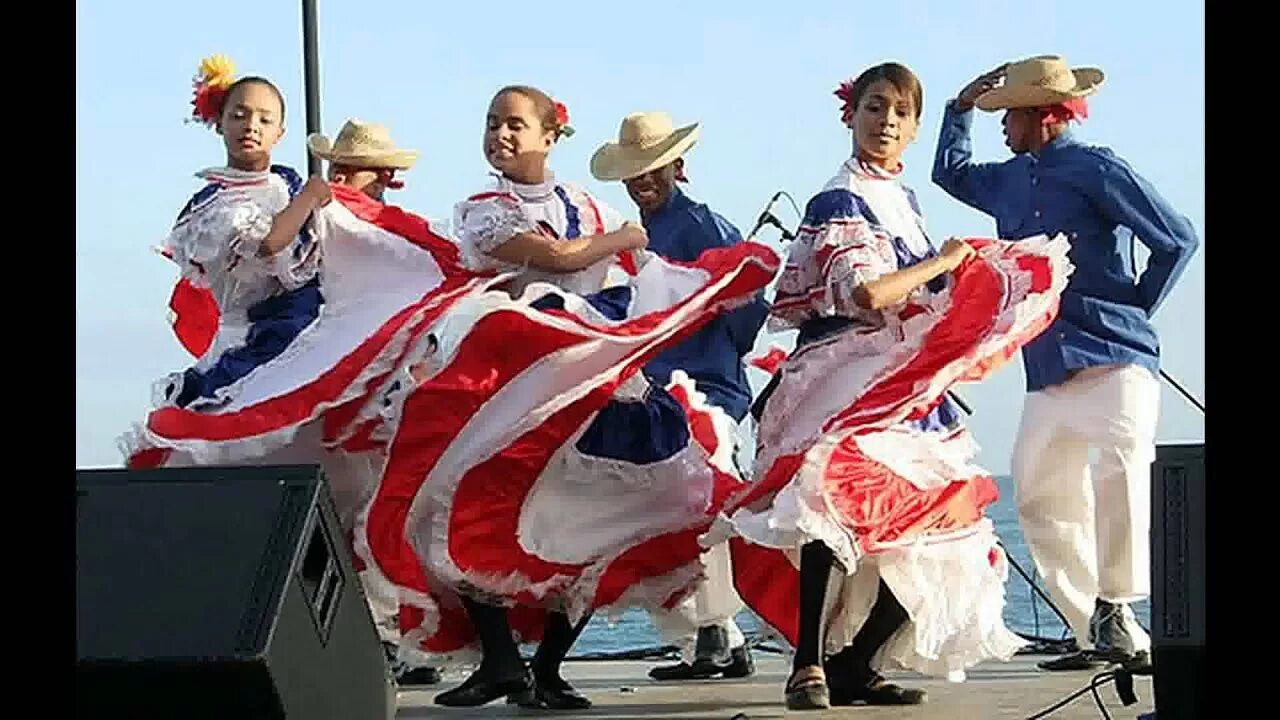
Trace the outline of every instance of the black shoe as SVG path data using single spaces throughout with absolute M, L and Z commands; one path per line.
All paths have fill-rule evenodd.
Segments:
M 1117 665 L 1133 674 L 1142 675 L 1152 674 L 1153 668 L 1149 651 L 1138 651 L 1131 654 L 1116 650 L 1104 651 L 1094 650 L 1089 653 L 1097 661 L 1104 664 Z
M 680 681 L 701 679 L 705 679 L 711 676 L 698 676 L 690 664 L 682 661 L 680 663 L 655 667 L 650 670 L 648 674 L 650 678 L 660 681 Z
M 731 650 L 731 663 L 722 672 L 722 677 L 726 679 L 738 679 L 752 676 L 755 672 L 755 667 L 753 657 L 749 649 L 745 645 Z
M 924 690 L 913 688 L 905 688 L 888 682 L 881 676 L 876 674 L 870 680 L 849 684 L 831 683 L 829 678 L 831 706 L 846 706 L 860 703 L 868 705 L 885 706 L 918 705 L 927 701 L 927 694 Z
M 1048 671 L 1079 671 L 1099 669 L 1106 665 L 1107 661 L 1101 658 L 1091 650 L 1083 650 L 1038 663 L 1039 668 Z
M 1093 640 L 1095 653 L 1110 662 L 1119 662 L 1135 655 L 1135 645 L 1130 628 L 1130 623 L 1137 623 L 1127 605 L 1096 599 L 1094 612 L 1090 620 L 1090 635 Z
M 831 708 L 830 690 L 824 677 L 816 674 L 811 674 L 798 682 L 792 678 L 784 689 L 784 695 L 785 707 L 789 710 L 819 710 Z
M 726 629 L 720 626 L 707 626 L 698 629 L 695 647 L 695 656 L 692 666 L 695 676 L 704 677 L 710 677 L 719 674 L 732 663 L 732 659 L 728 642 L 728 634 Z
M 572 710 L 588 710 L 592 705 L 591 701 L 577 691 L 566 681 L 560 678 L 545 680 L 535 680 L 531 688 L 507 696 L 507 704 L 514 704 L 527 709 Z
M 720 675 L 731 665 L 731 660 L 723 661 L 714 660 L 709 658 L 699 658 L 694 660 L 691 666 L 691 671 L 696 679 L 706 679 L 715 677 Z
M 478 668 L 460 687 L 438 694 L 434 700 L 435 704 L 452 707 L 474 707 L 484 705 L 504 696 L 518 694 L 529 689 L 532 685 L 532 679 L 528 672 L 523 669 L 516 674 L 503 677 L 493 678 L 487 673 Z
M 1151 675 L 1153 670 L 1150 652 L 1145 650 L 1129 653 L 1114 651 L 1084 650 L 1040 663 L 1037 666 L 1046 671 L 1079 671 L 1100 669 L 1108 665 L 1117 665 L 1133 674 L 1140 675 Z
M 738 679 L 752 676 L 756 672 L 752 655 L 745 645 L 730 650 L 730 662 L 726 665 L 718 665 L 709 661 L 700 663 L 696 661 L 692 665 L 684 662 L 652 668 L 647 675 L 653 679 L 659 681 L 707 680 L 718 676 L 727 679 Z

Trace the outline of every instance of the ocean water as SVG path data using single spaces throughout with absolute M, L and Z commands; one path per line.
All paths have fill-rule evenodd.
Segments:
M 573 650 L 574 655 L 617 652 L 657 647 L 664 644 L 645 612 L 633 609 L 626 612 L 613 625 L 603 616 L 594 616 Z M 1006 591 L 1005 621 L 1011 630 L 1040 637 L 1057 639 L 1065 636 L 1066 631 L 1061 621 L 1043 599 L 1036 596 L 1021 575 L 1011 566 Z M 1042 580 L 1037 576 L 1018 523 L 1011 477 L 997 477 L 1001 497 L 989 510 L 989 514 L 1012 562 L 1017 564 L 1045 590 Z M 746 610 L 738 616 L 737 623 L 749 637 L 760 625 L 750 611 Z M 1143 627 L 1150 627 L 1149 600 L 1134 605 L 1134 611 Z

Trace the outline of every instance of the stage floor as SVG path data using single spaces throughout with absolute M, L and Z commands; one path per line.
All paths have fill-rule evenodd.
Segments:
M 567 662 L 565 676 L 596 705 L 591 710 L 571 713 L 526 710 L 497 701 L 481 708 L 445 708 L 431 704 L 436 693 L 456 685 L 462 678 L 447 676 L 440 686 L 399 691 L 397 719 L 438 718 L 491 718 L 539 716 L 561 718 L 631 718 L 637 720 L 662 720 L 668 718 L 712 718 L 730 720 L 741 713 L 749 720 L 784 717 L 935 720 L 948 719 L 972 720 L 1025 719 L 1089 685 L 1096 672 L 1043 672 L 1034 665 L 1045 656 L 1019 656 L 1009 663 L 984 663 L 970 672 L 968 682 L 958 684 L 899 673 L 889 678 L 928 690 L 929 700 L 924 706 L 891 708 L 847 707 L 818 712 L 787 712 L 783 706 L 782 691 L 789 668 L 782 657 L 757 652 L 757 675 L 744 680 L 658 683 L 646 677 L 653 663 L 630 661 Z M 1133 683 L 1139 702 L 1126 708 L 1120 703 L 1113 683 L 1107 682 L 1097 691 L 1112 718 L 1131 720 L 1154 709 L 1151 677 L 1136 677 Z M 1094 720 L 1103 717 L 1088 690 L 1049 716 L 1055 720 Z

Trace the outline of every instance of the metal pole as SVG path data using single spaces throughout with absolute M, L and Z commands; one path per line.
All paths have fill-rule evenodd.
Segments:
M 306 132 L 307 136 L 321 131 L 319 96 L 319 76 L 316 22 L 316 0 L 302 0 L 303 39 L 304 81 L 306 100 Z M 321 174 L 321 160 L 307 151 L 308 173 L 313 176 Z

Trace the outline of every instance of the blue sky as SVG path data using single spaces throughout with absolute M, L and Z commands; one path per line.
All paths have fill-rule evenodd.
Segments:
M 784 188 L 803 204 L 848 156 L 849 140 L 832 91 L 840 81 L 879 61 L 896 60 L 913 68 L 924 83 L 925 109 L 919 141 L 906 152 L 906 179 L 918 192 L 933 236 L 992 234 L 993 222 L 944 195 L 928 178 L 943 102 L 977 74 L 1007 60 L 1051 52 L 1105 70 L 1108 81 L 1091 102 L 1091 117 L 1077 132 L 1087 140 L 1112 147 L 1191 219 L 1205 244 L 1157 317 L 1167 370 L 1200 398 L 1204 397 L 1204 266 L 1207 249 L 1204 204 L 1204 11 L 1199 2 L 1079 2 L 1064 4 L 930 0 L 911 3 L 646 1 L 632 6 L 563 0 L 552 3 L 319 2 L 323 129 L 332 135 L 351 115 L 387 124 L 399 144 L 420 150 L 421 159 L 392 201 L 429 217 L 449 218 L 453 203 L 485 185 L 487 168 L 480 149 L 484 113 L 493 91 L 508 83 L 534 84 L 566 103 L 578 133 L 559 145 L 550 162 L 560 177 L 583 184 L 630 217 L 636 214 L 620 185 L 591 180 L 587 160 L 600 143 L 615 138 L 621 117 L 638 110 L 667 110 L 678 123 L 701 121 L 702 139 L 686 158 L 690 193 L 747 231 L 770 194 Z M 76 462 L 78 467 L 119 465 L 114 438 L 146 414 L 152 380 L 190 363 L 168 327 L 166 303 L 176 275 L 171 265 L 151 252 L 198 183 L 191 174 L 224 160 L 217 135 L 187 123 L 190 80 L 200 59 L 215 52 L 232 56 L 239 73 L 265 75 L 278 83 L 288 100 L 287 135 L 274 160 L 305 169 L 300 2 L 235 0 L 200 6 L 151 0 L 77 1 L 76 240 Z M 981 385 L 960 389 L 978 412 L 969 422 L 983 448 L 980 460 L 996 473 L 1006 472 L 1023 392 L 1021 365 L 1015 361 Z M 1159 441 L 1203 441 L 1203 417 L 1165 386 Z M 998 116 L 981 116 L 974 127 L 979 159 L 1004 159 Z M 776 212 L 791 227 L 797 220 L 786 205 Z

